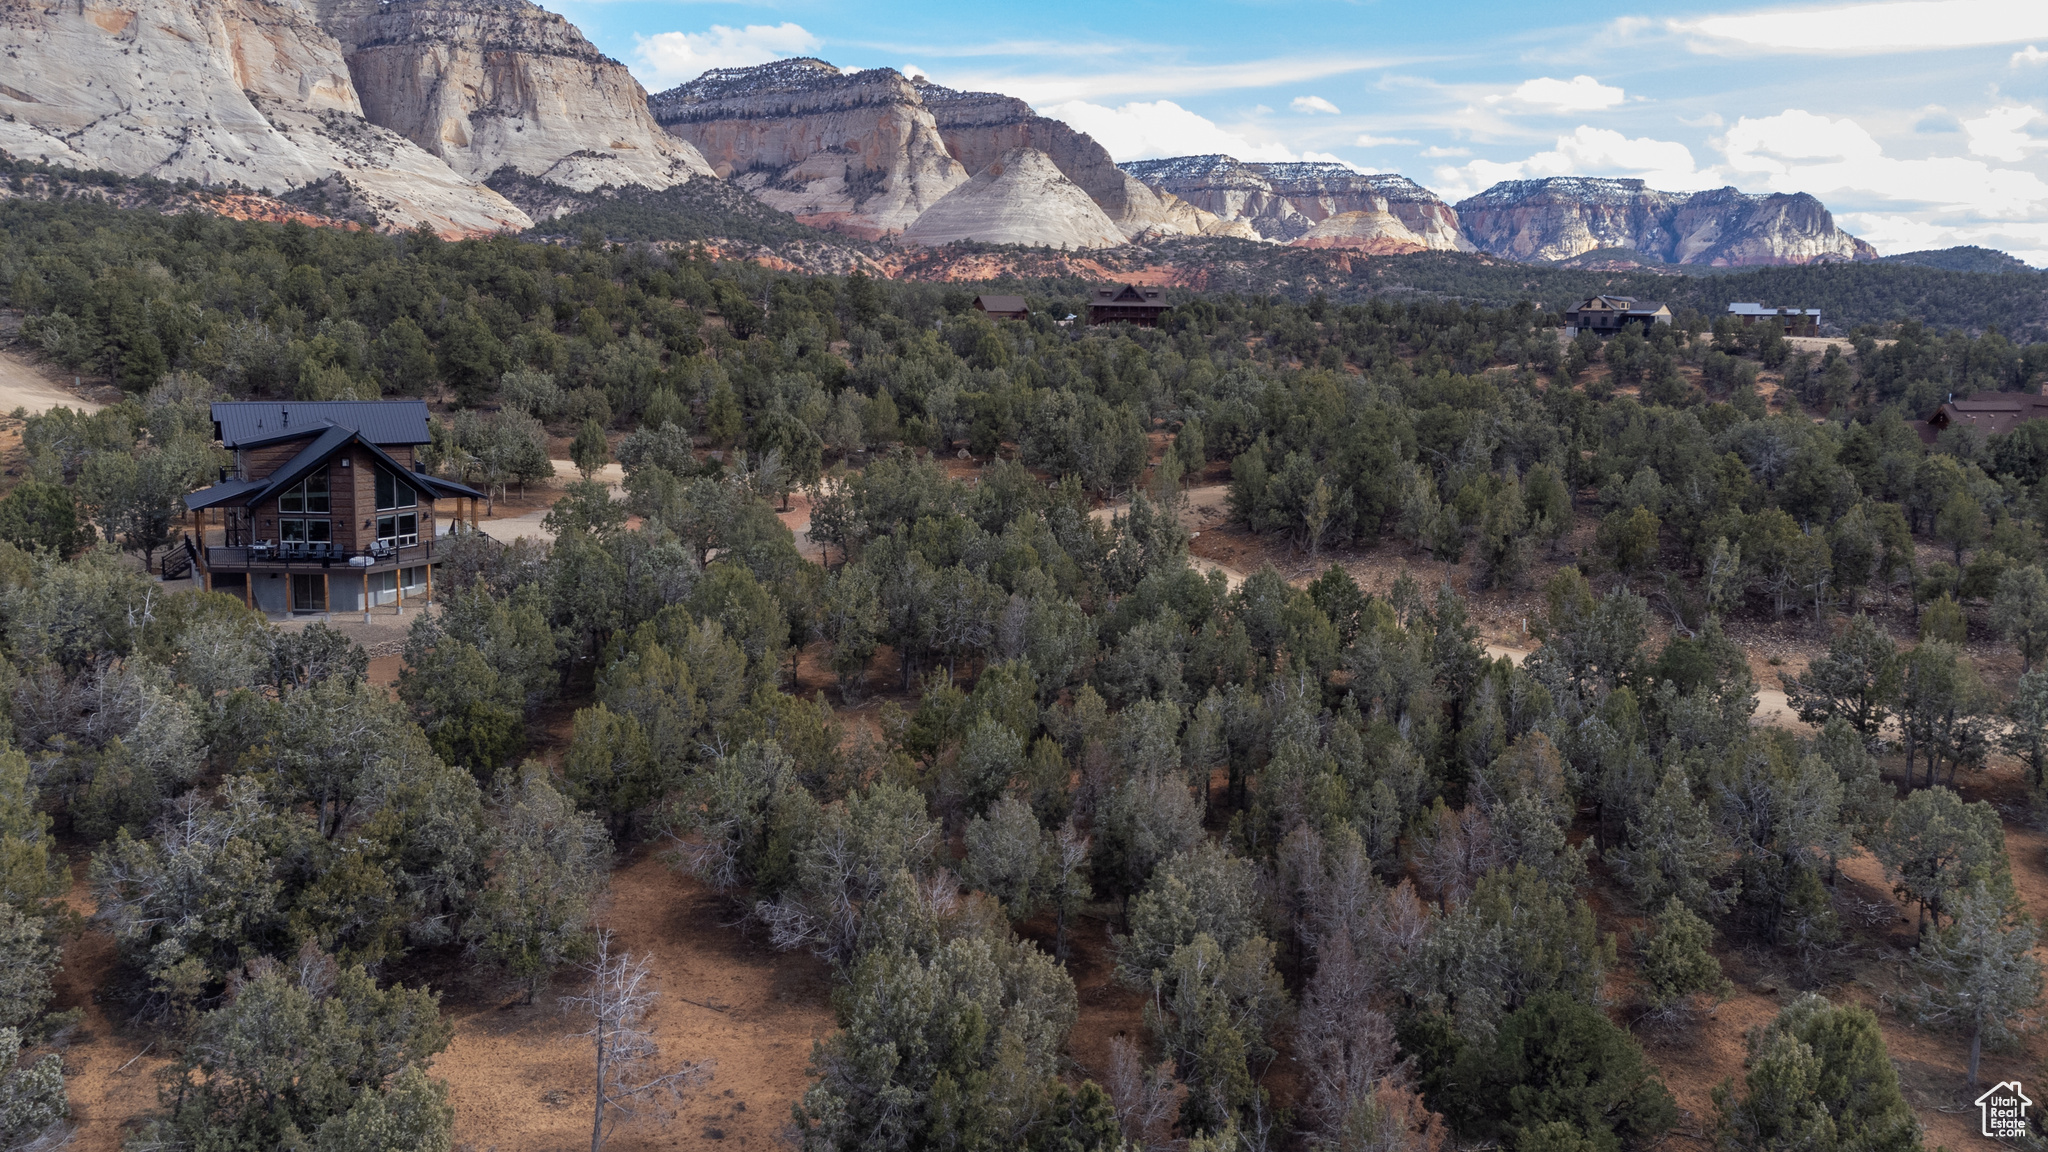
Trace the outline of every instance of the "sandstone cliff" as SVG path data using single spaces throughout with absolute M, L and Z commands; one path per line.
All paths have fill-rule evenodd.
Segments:
M 1045 152 L 1021 147 L 1007 151 L 923 213 L 902 234 L 906 243 L 936 245 L 962 240 L 1046 246 L 1067 249 L 1099 248 L 1123 245 L 1126 235 L 1079 185 L 1072 181 Z
M 376 209 L 387 225 L 407 227 L 421 223 L 452 233 L 529 227 L 526 215 L 492 191 L 462 177 L 406 139 L 367 121 L 338 44 L 297 3 L 266 0 L 57 0 L 0 0 L 0 53 L 8 65 L 0 91 L 0 149 L 30 159 L 117 172 L 284 191 L 323 181 L 345 200 Z
M 327 6 L 323 21 L 342 42 L 365 116 L 440 157 L 460 175 L 479 180 L 505 167 L 586 193 L 601 186 L 665 188 L 712 171 L 693 147 L 663 131 L 648 110 L 646 93 L 621 64 L 603 55 L 568 21 L 525 0 L 408 0 L 369 6 L 354 0 Z
M 1291 242 L 1296 247 L 1353 249 L 1372 254 L 1389 255 L 1428 250 L 1430 246 L 1423 237 L 1413 231 L 1396 215 L 1383 208 L 1339 213 L 1318 223 L 1306 233 Z
M 1402 176 L 1390 174 L 1359 174 L 1340 164 L 1321 162 L 1293 163 L 1245 163 L 1221 154 L 1124 163 L 1122 170 L 1155 189 L 1172 194 L 1223 219 L 1245 222 L 1265 239 L 1291 241 L 1304 236 L 1322 222 L 1339 215 L 1358 212 L 1390 214 L 1426 248 L 1471 251 L 1472 245 L 1460 232 L 1458 214 L 1434 194 Z
M 766 203 L 811 224 L 870 239 L 901 231 L 972 175 L 947 150 L 935 122 L 910 82 L 891 68 L 846 74 L 818 59 L 798 58 L 750 68 L 712 70 L 687 84 L 652 97 L 649 104 L 663 128 L 694 145 L 718 175 L 731 178 Z
M 1108 152 L 1093 138 L 1060 121 L 1037 115 L 1024 100 L 994 93 L 960 91 L 920 81 L 914 87 L 936 123 L 947 150 L 969 173 L 978 173 L 1012 149 L 1029 148 L 1045 154 L 1069 180 L 1082 189 L 1126 237 L 1217 234 L 1258 237 L 1236 222 L 1227 222 L 1172 195 L 1155 190 L 1120 170 Z
M 1687 194 L 1649 190 L 1641 179 L 1559 178 L 1502 182 L 1458 204 L 1457 213 L 1471 241 L 1487 252 L 1519 260 L 1564 260 L 1599 248 L 1629 248 L 1669 263 L 1719 265 L 1794 264 L 1876 258 L 1873 247 L 1839 229 L 1823 204 L 1809 194 L 1744 194 L 1733 187 Z

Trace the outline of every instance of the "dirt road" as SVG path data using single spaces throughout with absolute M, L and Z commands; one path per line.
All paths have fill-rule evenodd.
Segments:
M 21 408 L 27 415 L 35 415 L 55 407 L 64 406 L 87 412 L 98 411 L 103 405 L 77 395 L 41 367 L 14 351 L 0 349 L 0 413 L 9 413 Z

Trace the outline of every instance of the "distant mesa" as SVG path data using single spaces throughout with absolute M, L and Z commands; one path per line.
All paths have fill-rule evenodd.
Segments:
M 1473 246 L 1461 233 L 1457 213 L 1438 196 L 1405 177 L 1394 174 L 1360 174 L 1341 164 L 1324 162 L 1248 163 L 1223 154 L 1125 162 L 1122 170 L 1153 188 L 1173 195 L 1224 220 L 1247 224 L 1260 238 L 1282 242 L 1298 241 L 1330 218 L 1351 213 L 1378 213 L 1393 216 L 1423 249 L 1473 251 Z M 1350 246 L 1332 243 L 1360 225 L 1355 221 L 1326 230 L 1313 246 Z M 1384 238 L 1373 235 L 1357 246 L 1370 248 Z
M 1561 261 L 1600 249 L 1626 248 L 1669 264 L 1728 265 L 1803 264 L 1876 259 L 1875 248 L 1839 229 L 1823 204 L 1808 194 L 1748 194 L 1731 187 L 1688 194 L 1651 190 L 1639 179 L 1558 177 L 1501 182 L 1455 206 L 1466 236 L 1482 251 L 1516 260 Z

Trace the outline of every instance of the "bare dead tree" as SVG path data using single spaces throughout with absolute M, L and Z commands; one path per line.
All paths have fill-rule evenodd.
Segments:
M 590 1028 L 575 1035 L 592 1039 L 595 1053 L 595 1090 L 591 1152 L 602 1152 L 603 1145 L 618 1123 L 646 1112 L 670 1116 L 685 1090 L 709 1081 L 712 1071 L 711 1061 L 684 1062 L 672 1070 L 662 1071 L 659 1048 L 647 1016 L 658 994 L 650 978 L 651 958 L 614 950 L 611 932 L 600 933 L 595 958 L 581 966 L 590 976 L 584 993 L 561 1000 L 565 1011 L 590 1021 Z
M 1106 1086 L 1127 1146 L 1149 1152 L 1171 1146 L 1171 1120 L 1178 1112 L 1186 1092 L 1185 1085 L 1175 1078 L 1171 1059 L 1147 1066 L 1137 1045 L 1121 1034 L 1111 1040 L 1111 1060 Z

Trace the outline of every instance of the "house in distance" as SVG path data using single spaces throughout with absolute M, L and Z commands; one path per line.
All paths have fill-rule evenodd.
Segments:
M 1962 399 L 1950 398 L 1925 420 L 1912 422 L 1914 429 L 1924 443 L 1935 444 L 1941 432 L 1954 428 L 1970 429 L 1981 438 L 2007 433 L 2023 423 L 2048 416 L 2048 398 L 2036 393 L 2018 392 L 1981 391 Z
M 1753 302 L 1737 302 L 1728 304 L 1728 313 L 1745 326 L 1754 326 L 1761 323 L 1776 324 L 1785 336 L 1818 336 L 1821 317 L 1821 309 L 1804 309 L 1789 307 L 1769 307 Z
M 1159 315 L 1171 307 L 1164 299 L 1162 289 L 1125 284 L 1112 288 L 1099 288 L 1094 291 L 1088 307 L 1088 324 L 1093 325 L 1107 323 L 1129 323 L 1144 327 L 1157 327 Z
M 992 319 L 1025 320 L 1029 314 L 1027 305 L 1024 297 L 1013 295 L 992 295 L 984 294 L 974 297 L 973 307 Z
M 430 442 L 426 404 L 420 400 L 313 402 L 222 402 L 211 405 L 217 439 L 236 459 L 217 484 L 186 496 L 186 508 L 196 519 L 199 539 L 185 538 L 182 562 L 194 569 L 203 588 L 239 596 L 250 606 L 272 614 L 366 611 L 377 604 L 401 604 L 407 591 L 430 592 L 436 536 L 460 526 L 461 515 L 438 521 L 435 504 L 440 500 L 467 501 L 472 528 L 481 491 L 422 472 L 417 451 Z
M 1603 337 L 1617 333 L 1627 324 L 1672 324 L 1672 314 L 1668 306 L 1660 302 L 1639 300 L 1630 296 L 1598 295 L 1565 312 L 1566 335 L 1570 337 L 1586 330 Z

